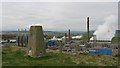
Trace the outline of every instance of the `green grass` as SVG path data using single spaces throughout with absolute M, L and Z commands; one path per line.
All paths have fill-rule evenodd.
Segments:
M 16 46 L 17 43 L 8 43 L 4 45 L 11 46 Z
M 54 66 L 67 65 L 76 64 L 70 61 L 72 60 L 66 56 L 68 55 L 62 54 L 58 54 L 54 53 L 56 54 L 52 53 L 48 53 L 44 56 L 40 58 L 36 58 L 38 59 L 30 57 L 26 56 L 25 57 L 25 53 L 24 49 L 18 48 L 20 49 L 14 49 L 13 47 L 11 48 L 12 47 L 3 49 L 2 55 L 3 53 L 2 57 L 3 56 L 2 60 L 3 58 L 3 66 L 39 66 L 37 65 L 44 66 Z
M 25 55 L 25 48 L 22 48 L 14 46 L 11 47 L 9 46 L 5 47 L 3 47 L 2 58 L 2 65 L 5 66 L 115 66 L 117 65 L 117 61 L 118 59 L 119 58 L 108 55 L 93 55 L 89 54 L 85 55 L 74 55 L 70 54 L 56 53 L 48 53 L 44 56 L 40 58 L 34 58 L 26 56 Z

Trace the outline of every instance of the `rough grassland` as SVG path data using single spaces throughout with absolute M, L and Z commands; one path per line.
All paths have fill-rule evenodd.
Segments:
M 3 47 L 2 56 L 2 65 L 5 66 L 116 66 L 117 64 L 118 58 L 110 55 L 93 55 L 89 54 L 85 55 L 80 54 L 78 55 L 69 54 L 55 53 L 51 53 L 53 52 L 48 53 L 44 56 L 40 58 L 32 58 L 25 55 L 25 48 L 18 47 L 14 46 L 5 46 L 7 47 Z

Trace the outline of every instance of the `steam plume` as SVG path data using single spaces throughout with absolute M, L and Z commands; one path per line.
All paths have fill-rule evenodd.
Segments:
M 112 38 L 113 36 L 114 38 L 115 30 L 117 30 L 118 29 L 117 18 L 115 15 L 111 15 L 105 18 L 105 23 L 102 25 L 98 26 L 97 30 L 92 34 L 97 36 L 97 40 L 111 40 Z

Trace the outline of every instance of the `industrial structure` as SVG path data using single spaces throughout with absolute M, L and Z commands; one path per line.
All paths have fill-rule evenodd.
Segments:
M 89 17 L 87 17 L 87 35 L 88 33 L 87 38 L 88 38 L 87 42 L 89 42 Z
M 46 39 L 44 36 L 42 26 L 31 26 L 29 30 L 29 33 L 26 33 L 26 29 L 25 31 L 24 29 L 25 33 L 20 31 L 21 30 L 18 30 L 17 41 L 17 46 L 22 47 L 26 47 L 27 49 L 27 55 L 28 55 L 32 57 L 39 57 L 43 56 L 46 52 L 46 49 L 48 53 L 51 50 L 49 49 L 58 50 L 61 52 L 59 53 L 67 52 L 74 53 L 72 52 L 77 53 L 86 53 L 95 54 L 99 52 L 99 54 L 109 54 L 111 55 L 113 51 L 114 50 L 118 49 L 118 44 L 111 44 L 111 41 L 108 41 L 104 42 L 106 41 L 99 42 L 97 39 L 96 35 L 93 35 L 92 40 L 91 42 L 90 37 L 90 32 L 89 23 L 90 25 L 89 21 L 89 17 L 87 17 L 87 32 L 86 30 L 87 35 L 87 39 L 85 43 L 82 43 L 83 40 L 81 40 L 82 36 L 78 35 L 79 36 L 72 36 L 72 34 L 69 28 L 65 34 L 64 32 L 64 36 L 60 38 L 56 38 L 54 35 L 53 38 L 50 39 Z M 120 35 L 119 34 L 119 31 L 116 31 L 116 36 Z M 44 40 L 45 39 L 47 40 Z

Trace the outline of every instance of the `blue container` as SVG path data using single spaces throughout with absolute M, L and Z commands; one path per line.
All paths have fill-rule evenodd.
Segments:
M 100 54 L 107 54 L 112 55 L 112 50 L 103 49 L 99 49 L 98 52 Z
M 52 46 L 57 45 L 57 41 L 53 40 L 49 40 L 48 43 L 49 46 Z
M 92 54 L 96 54 L 98 52 L 95 50 L 89 50 L 89 53 Z

